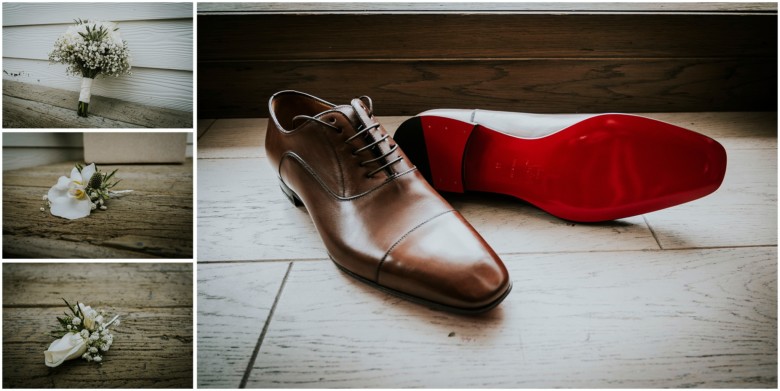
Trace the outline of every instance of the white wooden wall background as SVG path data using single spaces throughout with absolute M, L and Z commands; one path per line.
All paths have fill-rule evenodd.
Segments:
M 18 132 L 4 132 L 2 137 L 3 155 L 3 162 L 2 167 L 3 171 L 69 161 L 78 162 L 83 160 L 83 133 L 40 133 Z M 193 139 L 192 132 L 187 132 L 187 145 L 186 156 L 189 158 L 193 157 Z
M 65 65 L 48 63 L 48 55 L 56 39 L 78 18 L 85 19 L 106 20 L 118 22 L 123 39 L 128 42 L 131 55 L 132 74 L 116 78 L 99 78 L 93 85 L 93 94 L 159 107 L 187 111 L 193 111 L 193 48 L 192 3 L 4 3 L 3 8 L 3 79 L 35 84 L 74 91 L 79 91 L 81 78 L 65 75 Z

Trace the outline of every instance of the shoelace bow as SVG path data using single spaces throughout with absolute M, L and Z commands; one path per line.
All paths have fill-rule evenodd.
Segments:
M 355 134 L 344 141 L 347 144 L 351 144 L 354 139 L 371 134 L 369 131 L 381 127 L 378 122 L 369 126 L 362 124 L 359 125 Z M 389 135 L 385 134 L 382 137 L 364 146 L 352 151 L 352 154 L 355 156 L 364 151 L 376 148 L 382 142 L 388 141 Z M 374 158 L 360 162 L 359 165 L 362 167 L 375 162 L 380 162 L 398 149 L 398 144 L 393 144 L 388 151 Z M 317 118 L 305 115 L 298 115 L 293 118 L 294 121 L 299 118 L 313 121 L 331 128 L 341 133 L 341 128 L 331 123 L 321 120 Z M 396 163 L 402 160 L 403 156 L 398 157 L 382 165 L 365 175 L 368 178 L 372 178 L 375 174 Z M 368 113 L 371 117 L 373 110 L 371 98 L 365 96 L 361 96 L 360 99 L 368 103 Z

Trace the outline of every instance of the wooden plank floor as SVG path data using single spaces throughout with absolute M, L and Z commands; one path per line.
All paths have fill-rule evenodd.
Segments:
M 79 91 L 70 91 L 9 80 L 3 80 L 3 128 L 192 128 L 192 112 L 154 107 L 96 95 L 91 97 L 88 117 L 79 117 L 76 113 L 79 96 Z
M 433 311 L 379 292 L 343 275 L 330 261 L 305 209 L 293 207 L 282 195 L 263 151 L 266 119 L 203 120 L 198 123 L 198 276 L 199 280 L 198 383 L 199 387 L 441 387 L 543 387 L 777 387 L 777 113 L 656 113 L 647 115 L 703 133 L 720 141 L 728 149 L 729 165 L 724 183 L 717 192 L 701 200 L 641 216 L 597 224 L 575 224 L 554 218 L 527 204 L 506 197 L 477 195 L 446 195 L 501 256 L 510 271 L 515 288 L 502 305 L 481 317 L 464 317 Z M 401 117 L 379 118 L 391 134 L 405 118 Z
M 3 388 L 191 388 L 193 384 L 193 303 L 192 292 L 193 271 L 191 263 L 138 263 L 128 264 L 106 263 L 3 263 Z M 80 359 L 67 361 L 56 368 L 45 367 L 43 353 L 53 340 L 48 333 L 57 326 L 56 317 L 66 310 L 61 297 L 71 302 L 79 301 L 112 314 L 120 315 L 121 324 L 112 328 L 115 341 L 101 364 L 89 363 Z
M 3 172 L 3 257 L 8 258 L 145 258 L 153 257 L 176 258 L 193 258 L 193 183 L 192 160 L 188 159 L 184 164 L 158 165 L 100 165 L 102 171 L 119 170 L 116 175 L 121 181 L 116 190 L 133 189 L 134 193 L 108 201 L 108 211 L 96 211 L 86 218 L 71 220 L 60 218 L 39 210 L 43 203 L 41 199 L 56 182 L 59 176 L 69 174 L 74 163 L 62 163 Z

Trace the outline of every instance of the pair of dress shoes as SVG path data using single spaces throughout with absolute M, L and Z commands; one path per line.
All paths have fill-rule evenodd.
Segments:
M 347 274 L 382 290 L 433 308 L 467 314 L 481 313 L 497 306 L 511 291 L 510 277 L 500 258 L 466 220 L 435 190 L 451 192 L 478 191 L 508 194 L 524 200 L 562 219 L 584 222 L 604 221 L 646 213 L 700 198 L 718 189 L 725 175 L 726 153 L 721 144 L 703 135 L 653 119 L 623 114 L 578 115 L 548 115 L 472 110 L 429 110 L 404 122 L 392 138 L 374 116 L 372 100 L 364 96 L 340 106 L 298 91 L 283 91 L 271 96 L 265 148 L 270 162 L 278 173 L 281 189 L 296 206 L 305 205 L 334 263 Z

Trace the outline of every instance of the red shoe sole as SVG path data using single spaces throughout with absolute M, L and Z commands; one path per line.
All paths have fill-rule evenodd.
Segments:
M 648 118 L 623 114 L 605 114 L 592 117 L 545 137 L 533 139 L 520 138 L 467 122 L 436 116 L 413 117 L 402 124 L 393 138 L 436 190 L 452 192 L 476 191 L 506 194 L 522 199 L 560 218 L 582 222 L 606 221 L 650 212 L 698 199 L 717 190 L 724 178 L 727 159 L 725 149 L 715 140 L 684 128 Z

